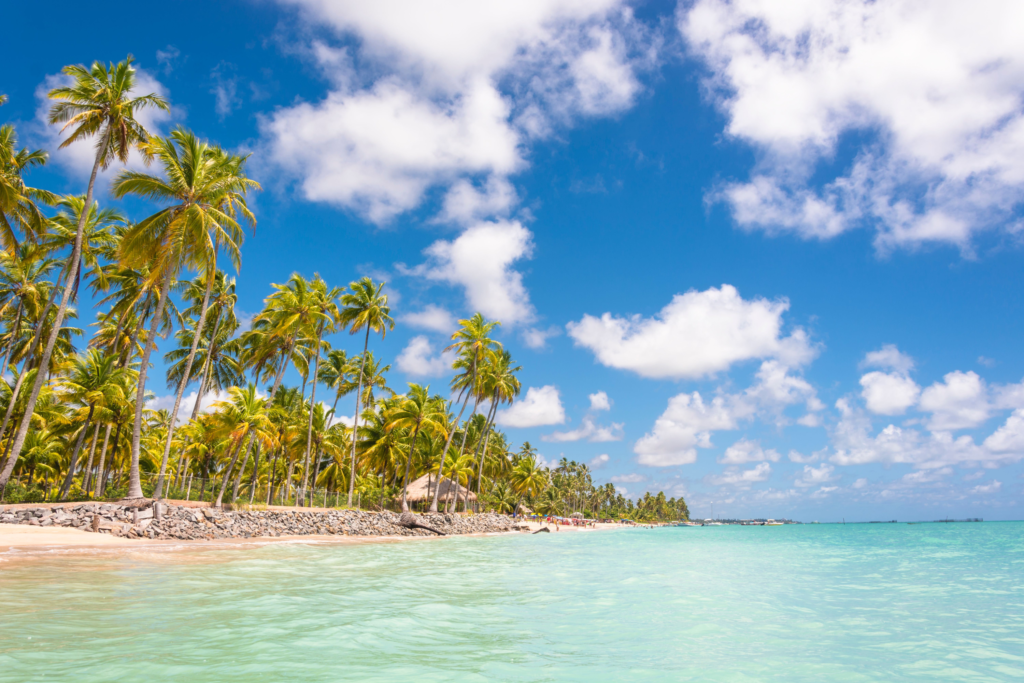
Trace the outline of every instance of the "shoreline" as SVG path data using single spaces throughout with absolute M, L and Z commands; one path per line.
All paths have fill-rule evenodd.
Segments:
M 630 528 L 619 524 L 599 523 L 593 527 L 559 526 L 557 532 L 554 524 L 548 524 L 542 521 L 517 521 L 515 529 L 452 534 L 443 537 L 434 535 L 320 534 L 212 538 L 200 539 L 141 538 L 87 531 L 72 527 L 60 526 L 40 526 L 25 524 L 0 523 L 0 565 L 16 560 L 22 561 L 52 557 L 56 554 L 84 554 L 138 552 L 174 553 L 201 550 L 215 550 L 258 547 L 282 544 L 351 545 L 417 540 L 439 540 L 450 537 L 477 537 L 519 535 L 529 535 L 546 528 L 552 533 L 578 533 Z M 320 512 L 320 509 L 298 508 L 296 512 Z M 10 510 L 15 506 L 5 506 L 3 510 Z M 40 507 L 26 504 L 25 508 Z

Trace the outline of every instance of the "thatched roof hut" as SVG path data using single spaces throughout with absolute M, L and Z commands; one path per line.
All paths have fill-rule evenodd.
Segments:
M 438 487 L 438 480 L 430 475 L 425 475 L 408 484 L 407 501 L 411 503 L 432 501 L 435 491 Z M 440 500 L 445 500 L 450 496 L 454 496 L 456 492 L 456 483 L 448 478 L 443 478 L 440 483 Z M 458 490 L 460 501 L 466 499 L 466 488 L 461 486 Z M 474 492 L 470 491 L 467 499 L 472 502 L 478 500 Z

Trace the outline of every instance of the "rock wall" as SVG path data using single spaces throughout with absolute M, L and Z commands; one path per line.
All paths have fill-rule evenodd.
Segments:
M 83 530 L 139 538 L 188 540 L 318 535 L 382 536 L 433 536 L 429 531 L 398 526 L 398 515 L 390 512 L 369 512 L 350 510 L 310 511 L 228 511 L 207 507 L 182 507 L 146 501 L 130 504 L 83 503 L 13 510 L 0 510 L 0 523 L 71 527 Z M 513 521 L 508 516 L 488 513 L 463 517 L 439 513 L 416 516 L 416 520 L 449 535 L 514 531 Z

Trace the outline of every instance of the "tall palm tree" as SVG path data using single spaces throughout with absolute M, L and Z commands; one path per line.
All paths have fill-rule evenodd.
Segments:
M 122 239 L 120 257 L 124 265 L 149 265 L 153 282 L 162 282 L 157 308 L 158 319 L 171 282 L 182 268 L 201 270 L 206 278 L 206 289 L 189 356 L 175 399 L 154 495 L 161 498 L 169 453 L 182 394 L 188 383 L 195 354 L 207 315 L 209 301 L 215 280 L 218 252 L 224 248 L 237 270 L 240 266 L 240 247 L 244 237 L 239 218 L 254 227 L 256 222 L 246 203 L 247 192 L 261 188 L 259 184 L 246 176 L 245 165 L 249 155 L 234 155 L 200 140 L 191 132 L 178 128 L 167 137 L 155 137 L 141 145 L 145 154 L 161 161 L 164 178 L 129 170 L 120 173 L 112 188 L 115 197 L 136 196 L 171 204 L 132 227 Z M 141 430 L 141 400 L 145 390 L 147 366 L 156 332 L 155 317 L 140 368 L 136 417 L 133 432 L 133 470 L 128 496 L 141 495 L 137 461 Z
M 468 367 L 464 375 L 453 380 L 453 388 L 460 388 L 465 397 L 462 407 L 456 419 L 456 426 L 461 421 L 462 415 L 472 395 L 478 404 L 480 396 L 477 390 L 477 372 L 487 353 L 496 347 L 500 348 L 501 344 L 488 337 L 501 323 L 497 321 L 487 322 L 481 314 L 477 313 L 472 318 L 459 321 L 460 327 L 452 336 L 453 343 L 446 350 L 457 349 L 464 364 L 468 361 Z M 451 430 L 442 453 L 441 469 L 443 473 L 445 459 L 455 430 Z M 435 491 L 430 508 L 430 512 L 436 512 L 440 489 L 440 485 Z M 462 447 L 465 448 L 465 430 L 463 434 Z
M 319 372 L 319 381 L 327 386 L 327 388 L 335 391 L 335 397 L 331 411 L 332 415 L 336 413 L 337 404 L 341 397 L 356 390 L 356 386 L 348 380 L 353 371 L 352 363 L 343 349 L 333 349 L 327 353 Z
M 60 491 L 60 497 L 64 500 L 70 491 L 75 473 L 77 460 L 85 436 L 91 424 L 96 406 L 103 407 L 123 398 L 122 381 L 126 373 L 125 369 L 117 367 L 116 358 L 94 348 L 89 350 L 76 359 L 68 376 L 61 383 L 66 392 L 65 396 L 67 400 L 84 404 L 88 409 L 84 425 L 81 429 L 72 453 L 66 476 Z
M 224 494 L 243 446 L 247 442 L 260 441 L 265 445 L 271 444 L 273 437 L 273 426 L 268 415 L 267 399 L 258 397 L 256 385 L 251 383 L 245 388 L 231 387 L 229 400 L 218 405 L 224 409 L 220 419 L 229 435 L 230 452 L 234 452 L 224 472 L 220 490 L 215 503 L 215 507 L 221 507 Z
M 408 511 L 407 496 L 410 469 L 417 438 L 422 430 L 425 434 L 448 436 L 444 433 L 445 417 L 445 407 L 443 398 L 437 395 L 429 397 L 429 386 L 424 387 L 410 382 L 407 394 L 401 397 L 393 409 L 387 415 L 389 431 L 398 428 L 407 430 L 411 428 L 413 432 L 409 442 L 409 451 L 406 458 L 402 497 L 402 511 Z
M 48 97 L 57 101 L 51 109 L 49 119 L 51 123 L 65 123 L 63 130 L 73 129 L 60 147 L 64 148 L 78 141 L 97 136 L 95 157 L 83 206 L 91 206 L 96 177 L 100 169 L 105 169 L 116 159 L 126 163 L 131 150 L 149 139 L 147 131 L 135 118 L 137 112 L 148 107 L 170 110 L 166 100 L 155 93 L 134 98 L 130 96 L 135 83 L 135 73 L 130 55 L 124 62 L 107 66 L 97 60 L 90 69 L 80 65 L 66 66 L 62 72 L 74 80 L 72 85 L 51 90 Z M 27 409 L 19 425 L 11 451 L 10 461 L 16 461 L 28 432 L 30 419 L 44 381 L 49 373 L 50 359 L 65 317 L 76 277 L 87 213 L 82 211 L 70 260 L 71 267 L 65 280 L 63 296 L 40 362 L 40 368 L 28 398 Z M 10 474 L 6 466 L 4 472 L 0 472 L 0 487 L 5 486 Z
M 315 360 L 312 375 L 313 381 L 311 391 L 304 462 L 302 490 L 304 495 L 309 479 L 310 450 L 312 445 L 314 412 L 313 408 L 316 404 L 316 388 L 319 378 L 321 350 L 324 332 L 334 332 L 340 313 L 337 300 L 343 295 L 343 289 L 338 287 L 330 288 L 319 274 L 315 274 L 313 280 L 309 286 L 313 294 L 314 304 L 313 316 L 310 321 L 312 328 L 316 330 L 316 337 L 314 347 L 314 354 Z
M 0 246 L 11 254 L 19 244 L 17 230 L 21 231 L 30 241 L 34 241 L 45 231 L 46 219 L 38 207 L 38 203 L 53 204 L 56 198 L 51 193 L 26 186 L 23 177 L 24 172 L 31 167 L 44 165 L 49 158 L 44 150 L 17 149 L 17 136 L 13 125 L 0 126 Z
M 360 411 L 360 400 L 363 389 L 363 380 L 368 348 L 368 341 L 371 330 L 384 338 L 388 330 L 394 329 L 394 321 L 390 316 L 390 309 L 387 295 L 381 293 L 386 283 L 374 283 L 371 278 L 365 277 L 349 285 L 350 292 L 342 296 L 341 301 L 343 308 L 338 322 L 349 328 L 351 335 L 365 329 L 364 348 L 357 385 L 356 402 L 354 417 L 353 434 L 357 434 Z M 351 507 L 355 484 L 356 450 L 357 438 L 352 438 L 351 463 L 347 506 Z
M 485 395 L 489 396 L 491 404 L 486 423 L 484 438 L 478 442 L 477 449 L 479 456 L 479 465 L 476 492 L 479 500 L 481 493 L 481 485 L 490 436 L 498 407 L 502 403 L 511 404 L 516 396 L 520 393 L 521 385 L 515 374 L 522 368 L 518 366 L 513 367 L 513 361 L 509 352 L 504 350 L 488 355 L 488 362 L 484 370 L 484 378 L 483 387 Z

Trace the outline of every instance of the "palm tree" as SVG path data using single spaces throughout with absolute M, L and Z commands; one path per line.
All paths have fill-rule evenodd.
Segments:
M 447 436 L 444 432 L 445 407 L 443 398 L 437 395 L 430 397 L 428 388 L 410 382 L 409 390 L 405 396 L 398 397 L 399 401 L 388 414 L 388 430 L 398 429 L 413 430 L 409 445 L 409 451 L 406 458 L 402 497 L 402 512 L 409 511 L 406 499 L 410 468 L 416 443 L 421 430 L 426 434 Z
M 304 495 L 309 479 L 309 462 L 313 431 L 313 408 L 316 404 L 316 388 L 319 378 L 321 350 L 324 331 L 333 332 L 340 316 L 337 302 L 344 292 L 340 287 L 329 288 L 326 283 L 319 275 L 315 274 L 310 286 L 314 298 L 313 315 L 310 321 L 312 327 L 316 330 L 315 351 L 315 361 L 312 375 L 313 381 L 311 390 L 310 405 L 304 461 L 302 491 Z
M 343 349 L 333 349 L 327 353 L 319 372 L 319 381 L 335 391 L 335 397 L 331 411 L 332 415 L 336 413 L 337 404 L 341 397 L 355 390 L 356 386 L 349 381 L 349 377 L 354 371 L 352 363 Z
M 13 125 L 0 126 L 0 245 L 11 254 L 19 244 L 16 228 L 21 230 L 30 241 L 35 241 L 45 230 L 46 220 L 36 203 L 53 204 L 56 198 L 51 193 L 26 186 L 22 177 L 24 172 L 31 167 L 44 165 L 49 157 L 44 150 L 17 149 L 17 136 Z
M 126 374 L 125 370 L 117 367 L 115 357 L 103 353 L 97 349 L 91 349 L 76 359 L 68 377 L 61 383 L 66 392 L 66 400 L 85 404 L 89 408 L 84 425 L 79 432 L 60 494 L 61 499 L 65 499 L 70 491 L 75 473 L 77 460 L 85 436 L 91 424 L 96 406 L 104 407 L 122 398 L 122 380 Z
M 48 96 L 58 102 L 51 109 L 49 119 L 51 123 L 64 123 L 63 131 L 72 128 L 70 135 L 59 147 L 64 148 L 80 140 L 98 136 L 94 161 L 83 206 L 91 206 L 96 177 L 100 169 L 105 169 L 116 159 L 127 163 L 130 151 L 148 139 L 148 133 L 135 118 L 136 112 L 148 107 L 170 110 L 165 99 L 155 94 L 132 98 L 130 94 L 135 84 L 135 72 L 130 55 L 123 63 L 106 66 L 97 60 L 89 70 L 83 65 L 66 66 L 62 72 L 74 80 L 73 85 L 52 90 Z M 10 461 L 17 461 L 29 429 L 30 419 L 44 381 L 50 370 L 50 361 L 72 294 L 82 247 L 83 232 L 87 214 L 84 210 L 80 217 L 61 302 L 41 359 L 38 372 L 28 399 L 26 412 L 19 425 L 12 447 Z M 0 487 L 6 485 L 9 475 L 7 466 L 0 476 Z
M 529 457 L 520 461 L 518 465 L 513 469 L 510 479 L 514 490 L 521 495 L 529 497 L 537 495 L 547 484 L 547 476 L 545 470 L 539 465 L 535 457 Z
M 175 399 L 154 495 L 161 498 L 169 452 L 181 399 L 190 377 L 192 365 L 205 322 L 216 273 L 218 252 L 224 248 L 238 270 L 240 266 L 240 248 L 244 235 L 238 217 L 254 227 L 256 220 L 246 204 L 246 194 L 261 187 L 245 175 L 247 156 L 234 155 L 200 140 L 190 132 L 178 127 L 168 138 L 155 137 L 142 145 L 144 153 L 161 161 L 165 178 L 128 170 L 120 174 L 112 188 L 115 197 L 131 195 L 172 204 L 130 228 L 121 243 L 121 262 L 126 265 L 148 265 L 152 270 L 150 276 L 153 282 L 162 282 L 157 308 L 158 318 L 171 282 L 182 268 L 202 269 L 206 279 L 206 289 L 189 356 Z M 128 496 L 141 495 L 137 464 L 141 427 L 141 407 L 137 407 L 133 437 L 133 471 Z M 144 395 L 149 354 L 153 347 L 149 344 L 144 352 L 140 370 L 137 406 Z M 155 339 L 157 319 L 153 320 L 149 342 Z
M 513 361 L 510 354 L 506 349 L 499 352 L 488 355 L 488 362 L 484 369 L 484 393 L 489 396 L 491 404 L 485 430 L 485 434 L 481 444 L 478 440 L 477 452 L 480 453 L 476 492 L 479 500 L 481 493 L 481 485 L 489 440 L 499 403 L 511 404 L 516 396 L 520 393 L 521 385 L 515 374 L 522 368 L 518 366 L 513 367 Z
M 267 399 L 258 397 L 256 385 L 251 383 L 245 388 L 231 387 L 229 400 L 217 405 L 223 409 L 221 421 L 229 435 L 229 452 L 234 452 L 225 470 L 219 493 L 214 507 L 221 507 L 224 494 L 243 446 L 245 442 L 261 441 L 265 446 L 272 442 L 273 434 L 273 425 L 268 417 Z
M 477 388 L 477 371 L 485 356 L 493 348 L 502 346 L 488 337 L 501 323 L 497 321 L 487 322 L 481 314 L 477 313 L 472 318 L 459 321 L 460 327 L 452 336 L 453 343 L 444 350 L 457 349 L 464 364 L 467 360 L 469 366 L 461 377 L 456 377 L 453 381 L 453 388 L 459 388 L 466 397 L 456 420 L 456 426 L 460 421 L 471 395 L 476 398 L 474 414 L 480 397 Z M 455 430 L 451 430 L 442 453 L 441 472 Z M 436 512 L 440 486 L 434 494 L 430 508 L 430 512 Z M 463 449 L 465 445 L 465 432 L 464 430 L 462 444 Z
M 364 371 L 367 357 L 369 335 L 371 330 L 385 338 L 387 330 L 394 329 L 394 321 L 390 316 L 387 295 L 381 293 L 386 283 L 375 284 L 370 277 L 365 277 L 349 285 L 350 292 L 342 296 L 341 300 L 343 307 L 339 319 L 340 324 L 348 327 L 352 335 L 365 328 L 364 346 L 357 386 L 353 433 L 357 433 L 360 411 L 360 400 L 363 388 Z M 351 507 L 355 483 L 356 451 L 356 438 L 352 438 L 351 463 L 347 506 Z

